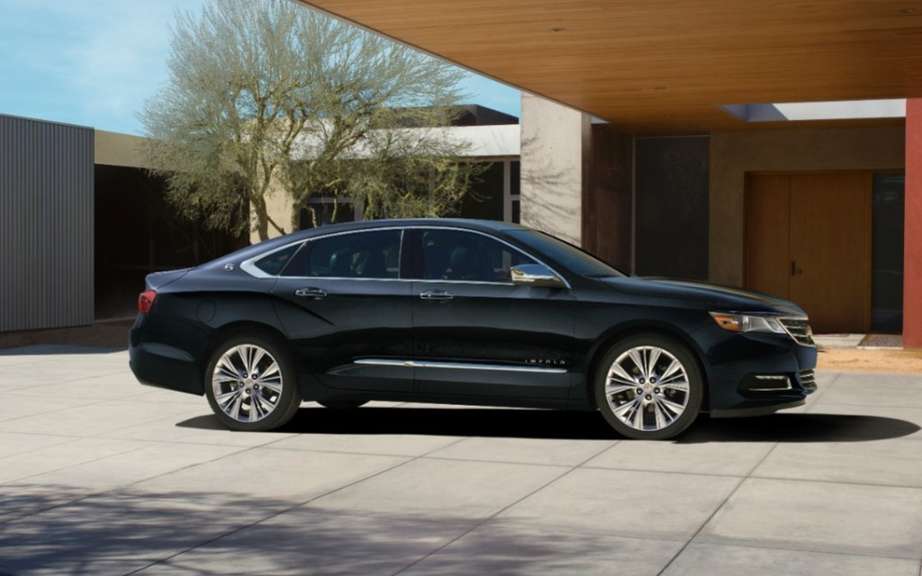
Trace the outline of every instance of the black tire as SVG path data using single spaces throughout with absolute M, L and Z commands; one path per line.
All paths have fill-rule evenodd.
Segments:
M 296 413 L 301 402 L 294 365 L 287 348 L 274 338 L 261 335 L 237 335 L 228 339 L 216 348 L 206 369 L 204 383 L 205 393 L 212 410 L 221 422 L 229 429 L 243 431 L 267 431 L 276 429 L 288 423 Z M 215 398 L 212 376 L 219 360 L 228 350 L 243 344 L 256 345 L 268 352 L 277 362 L 282 379 L 282 389 L 278 401 L 272 411 L 263 418 L 254 422 L 245 422 L 234 419 L 222 410 Z
M 696 419 L 699 415 L 705 388 L 703 378 L 695 354 L 684 345 L 674 339 L 656 333 L 633 335 L 617 342 L 609 348 L 602 357 L 595 371 L 593 385 L 596 404 L 606 421 L 621 435 L 629 438 L 643 440 L 663 440 L 673 438 L 685 431 Z M 616 415 L 606 396 L 606 382 L 609 370 L 614 362 L 625 352 L 639 346 L 649 346 L 663 349 L 680 362 L 687 376 L 688 386 L 687 399 L 684 411 L 665 427 L 655 430 L 642 430 L 628 425 Z M 635 392 L 623 392 L 626 396 L 620 396 L 615 398 L 628 398 Z M 650 412 L 641 418 L 654 418 Z M 666 391 L 664 386 L 663 393 L 673 394 L 678 392 Z
M 317 401 L 320 405 L 333 410 L 353 410 L 358 408 L 367 403 L 367 400 L 359 399 L 338 398 L 334 399 L 320 400 Z

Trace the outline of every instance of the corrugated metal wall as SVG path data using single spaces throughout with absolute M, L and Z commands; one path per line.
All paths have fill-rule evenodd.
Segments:
M 91 324 L 94 320 L 94 129 L 0 115 L 0 332 Z

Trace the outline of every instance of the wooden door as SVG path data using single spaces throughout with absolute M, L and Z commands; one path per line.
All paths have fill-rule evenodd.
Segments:
M 870 173 L 839 173 L 793 176 L 791 182 L 791 208 L 790 241 L 793 271 L 790 283 L 790 298 L 801 305 L 808 313 L 818 332 L 866 332 L 870 325 L 871 271 L 871 221 L 870 214 L 872 181 Z
M 817 332 L 866 332 L 870 325 L 871 264 L 871 174 L 863 172 L 776 175 L 753 175 L 748 178 L 746 199 L 746 285 L 750 288 L 791 299 L 806 309 Z
M 758 175 L 748 177 L 748 187 L 745 203 L 746 286 L 751 289 L 782 297 L 788 298 L 790 293 L 790 175 Z

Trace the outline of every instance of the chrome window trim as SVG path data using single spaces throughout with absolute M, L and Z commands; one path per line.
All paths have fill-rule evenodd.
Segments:
M 376 366 L 393 366 L 415 368 L 460 369 L 472 370 L 518 372 L 553 374 L 566 374 L 568 370 L 561 368 L 552 368 L 536 366 L 516 366 L 496 364 L 458 362 L 447 362 L 412 360 L 366 358 L 355 360 L 352 364 Z
M 567 289 L 572 289 L 570 282 L 554 268 L 532 254 L 494 235 L 477 230 L 460 227 L 447 226 L 415 225 L 403 226 L 391 225 L 372 228 L 335 232 L 297 240 L 260 254 L 241 262 L 240 268 L 256 278 L 284 278 L 306 280 L 349 280 L 414 282 L 489 285 L 516 286 L 513 282 L 473 281 L 461 280 L 421 279 L 402 278 L 402 257 L 403 243 L 406 230 L 448 230 L 464 232 L 481 235 L 501 243 L 521 254 L 548 268 L 563 282 Z M 399 256 L 401 268 L 398 272 L 398 278 L 365 278 L 343 277 L 307 276 L 291 276 L 271 275 L 264 272 L 254 265 L 256 261 L 297 244 L 301 245 L 292 257 L 309 242 L 344 235 L 368 232 L 388 231 L 386 230 L 401 230 L 400 252 Z

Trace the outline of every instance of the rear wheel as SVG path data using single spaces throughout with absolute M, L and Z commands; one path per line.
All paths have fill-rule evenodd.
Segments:
M 319 404 L 327 408 L 335 410 L 353 410 L 367 403 L 367 400 L 353 399 L 341 399 L 331 399 L 318 401 Z
M 213 411 L 225 426 L 234 430 L 259 431 L 275 429 L 287 423 L 296 413 L 301 401 L 292 364 L 286 350 L 271 339 L 258 336 L 237 336 L 220 345 L 213 355 L 206 372 L 206 395 Z
M 685 431 L 696 419 L 700 410 L 704 388 L 703 379 L 694 356 L 688 348 L 670 338 L 654 334 L 629 337 L 613 345 L 600 362 L 595 378 L 595 394 L 597 405 L 608 423 L 622 435 L 636 439 L 669 439 Z

